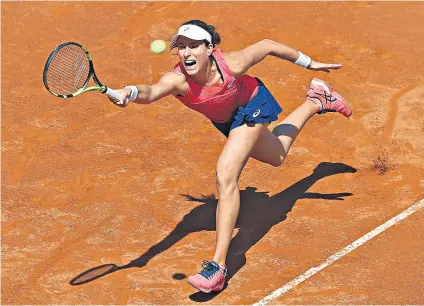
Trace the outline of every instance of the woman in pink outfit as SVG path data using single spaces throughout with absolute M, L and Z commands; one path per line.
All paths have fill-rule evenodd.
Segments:
M 263 83 L 258 79 L 246 74 L 249 69 L 260 62 L 267 56 L 273 56 L 301 66 L 309 70 L 324 71 L 342 68 L 341 64 L 328 64 L 315 61 L 303 53 L 283 44 L 267 39 L 260 41 L 241 50 L 223 53 L 219 48 L 215 48 L 220 42 L 220 37 L 214 27 L 199 20 L 192 20 L 183 24 L 171 40 L 170 49 L 177 48 L 180 61 L 154 85 L 127 86 L 119 91 L 121 95 L 121 101 L 111 101 L 123 107 L 128 103 L 149 104 L 169 95 L 173 95 L 188 107 L 201 113 L 211 120 L 213 125 L 226 136 L 227 140 L 218 159 L 216 171 L 216 181 L 219 200 L 216 215 L 216 244 L 215 253 L 211 261 L 204 261 L 202 271 L 188 278 L 189 283 L 199 290 L 206 293 L 220 290 L 224 287 L 226 272 L 226 259 L 237 217 L 239 212 L 240 200 L 238 181 L 240 174 L 250 157 L 276 167 L 282 164 L 294 140 L 307 121 L 317 113 L 338 112 L 347 117 L 352 113 L 345 99 L 334 91 L 326 82 L 315 78 L 312 80 L 304 102 L 290 114 L 272 132 L 267 128 L 271 122 L 276 121 L 282 109 Z M 281 133 L 279 128 L 282 124 L 296 127 Z

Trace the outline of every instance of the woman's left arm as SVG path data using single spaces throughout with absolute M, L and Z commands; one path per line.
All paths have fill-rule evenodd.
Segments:
M 264 40 L 249 46 L 244 49 L 224 54 L 226 60 L 230 68 L 234 74 L 240 76 L 246 73 L 249 68 L 260 62 L 268 55 L 274 56 L 302 66 L 310 70 L 323 71 L 327 72 L 341 68 L 342 64 L 328 64 L 315 61 L 302 53 L 288 46 L 265 38 Z

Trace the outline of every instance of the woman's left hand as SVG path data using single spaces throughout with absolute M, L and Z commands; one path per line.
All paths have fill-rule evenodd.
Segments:
M 312 60 L 311 64 L 307 67 L 307 69 L 317 71 L 321 71 L 330 72 L 330 70 L 335 70 L 339 69 L 344 65 L 340 64 L 328 64 L 324 63 L 316 62 Z

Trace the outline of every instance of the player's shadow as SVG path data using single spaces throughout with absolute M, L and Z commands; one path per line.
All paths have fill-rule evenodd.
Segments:
M 236 236 L 232 239 L 227 258 L 227 282 L 246 264 L 246 252 L 268 233 L 273 226 L 285 220 L 290 211 L 298 200 L 308 198 L 334 200 L 343 200 L 343 197 L 353 195 L 347 192 L 327 194 L 306 192 L 317 181 L 328 176 L 341 173 L 354 173 L 357 169 L 342 163 L 333 163 L 323 162 L 316 167 L 311 174 L 277 194 L 269 197 L 268 192 L 258 192 L 256 188 L 250 187 L 240 191 L 240 211 L 236 226 L 239 230 Z M 120 267 L 112 264 L 96 267 L 82 273 L 70 281 L 70 285 L 80 285 L 119 270 L 144 266 L 155 256 L 167 250 L 190 233 L 201 231 L 215 231 L 215 216 L 217 204 L 217 200 L 214 195 L 196 197 L 189 195 L 184 195 L 188 200 L 203 203 L 190 211 L 165 238 L 151 247 L 143 254 L 126 265 Z M 220 293 L 206 294 L 199 292 L 189 296 L 193 301 L 202 302 L 210 300 Z M 221 292 L 225 290 L 226 285 Z

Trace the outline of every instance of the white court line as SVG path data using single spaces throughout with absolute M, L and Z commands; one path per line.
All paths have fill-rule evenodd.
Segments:
M 357 248 L 378 235 L 390 227 L 399 222 L 420 209 L 424 207 L 424 198 L 418 202 L 389 220 L 383 224 L 374 229 L 352 243 L 326 259 L 324 262 L 317 266 L 311 268 L 307 271 L 301 275 L 286 284 L 282 287 L 276 290 L 253 305 L 264 305 L 270 302 L 293 288 L 318 272 L 334 262 Z

